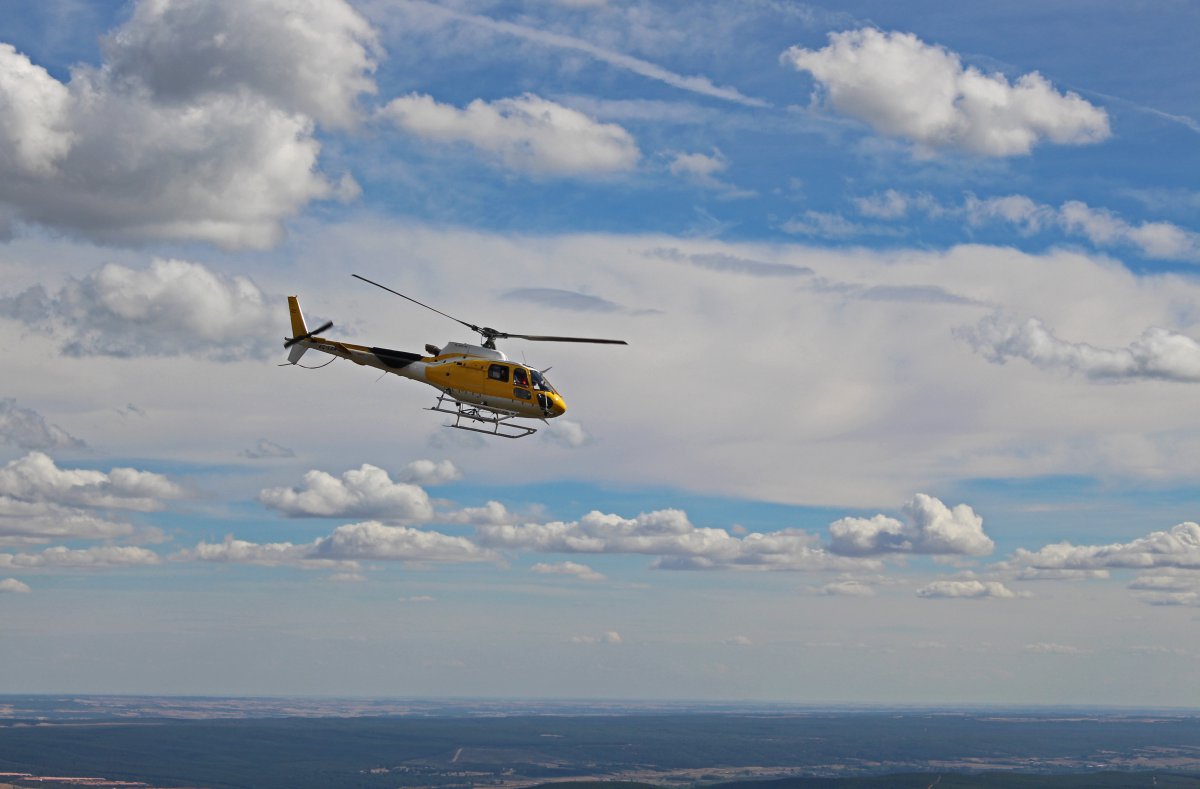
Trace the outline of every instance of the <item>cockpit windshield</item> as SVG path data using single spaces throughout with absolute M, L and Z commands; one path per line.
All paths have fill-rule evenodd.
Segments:
M 553 387 L 539 371 L 532 369 L 530 371 L 534 389 L 554 393 L 557 392 Z

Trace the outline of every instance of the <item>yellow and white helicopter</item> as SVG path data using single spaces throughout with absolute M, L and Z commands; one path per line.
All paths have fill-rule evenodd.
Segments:
M 290 349 L 288 363 L 297 365 L 306 351 L 311 349 L 428 384 L 440 390 L 436 404 L 429 409 L 456 417 L 450 427 L 509 438 L 521 438 L 535 433 L 537 429 L 513 420 L 520 418 L 550 419 L 561 415 L 567 410 L 564 400 L 539 370 L 509 360 L 495 345 L 495 340 L 511 338 L 541 341 L 627 345 L 625 341 L 617 340 L 507 333 L 463 321 L 367 278 L 354 274 L 359 279 L 464 325 L 481 336 L 483 345 L 451 342 L 441 348 L 428 344 L 424 346 L 429 355 L 329 340 L 317 337 L 334 325 L 330 321 L 311 331 L 307 327 L 296 296 L 288 296 L 292 334 L 283 344 Z

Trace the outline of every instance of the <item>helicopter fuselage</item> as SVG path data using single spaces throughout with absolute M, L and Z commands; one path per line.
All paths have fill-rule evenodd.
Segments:
M 548 419 L 562 415 L 566 410 L 565 402 L 538 370 L 510 361 L 502 351 L 464 343 L 448 343 L 434 356 L 341 342 L 311 336 L 293 347 L 319 351 L 433 386 L 452 399 L 514 416 Z

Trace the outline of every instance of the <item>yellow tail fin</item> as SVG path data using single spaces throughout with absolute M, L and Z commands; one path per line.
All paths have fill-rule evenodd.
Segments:
M 288 301 L 293 338 L 305 335 L 308 331 L 296 296 L 289 296 Z M 293 345 L 289 354 L 289 363 L 296 364 L 308 348 L 304 343 Z
M 308 333 L 308 331 L 296 296 L 288 296 L 288 303 L 290 315 L 292 333 L 292 337 L 298 337 Z

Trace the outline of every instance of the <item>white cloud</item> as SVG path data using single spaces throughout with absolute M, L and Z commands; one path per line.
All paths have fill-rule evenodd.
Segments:
M 294 544 L 289 542 L 271 543 L 255 543 L 227 536 L 221 543 L 198 543 L 194 548 L 182 550 L 171 556 L 174 561 L 193 561 L 270 566 L 293 566 L 308 569 L 336 569 L 349 572 L 357 569 L 357 562 L 325 558 L 316 558 L 312 556 L 315 543 L 309 544 Z
M 7 44 L 0 44 L 0 189 L 0 199 L 19 219 L 105 240 L 182 239 L 211 241 L 227 247 L 266 247 L 282 235 L 281 221 L 311 200 L 334 196 L 335 188 L 315 169 L 320 145 L 313 137 L 314 123 L 338 128 L 353 124 L 355 98 L 373 90 L 374 35 L 367 23 L 343 0 L 308 0 L 299 4 L 282 0 L 141 0 L 125 23 L 103 39 L 104 62 L 100 66 L 76 65 L 65 84 Z
M 68 507 L 45 501 L 23 501 L 0 494 L 0 545 L 16 545 L 44 543 L 53 539 L 104 539 L 129 536 L 135 532 L 130 524 L 109 519 L 101 515 L 78 508 Z
M 111 510 L 124 510 L 146 512 L 161 510 L 165 501 L 185 497 L 186 490 L 162 475 L 129 468 L 114 468 L 109 473 L 79 469 L 61 469 L 44 453 L 32 452 L 23 457 L 10 462 L 0 469 L 0 544 L 38 544 L 54 539 L 105 539 L 132 535 L 136 532 L 130 524 L 111 520 L 100 513 Z
M 544 437 L 549 441 L 569 449 L 574 449 L 588 445 L 594 440 L 592 435 L 586 431 L 581 423 L 573 420 L 564 419 L 560 417 L 549 423 L 543 430 Z
M 397 482 L 419 485 L 433 486 L 443 484 L 461 479 L 462 475 L 461 471 L 449 460 L 436 461 L 425 459 L 418 459 L 408 463 L 396 472 L 395 476 Z
M 587 581 L 601 581 L 606 580 L 606 576 L 583 564 L 568 561 L 559 563 L 537 563 L 530 568 L 532 572 L 543 574 L 568 576 Z
M 476 524 L 497 525 L 516 523 L 519 519 L 517 515 L 511 512 L 502 504 L 496 501 L 488 501 L 484 506 L 462 508 L 438 514 L 438 521 L 446 523 L 472 525 Z
M 394 561 L 407 564 L 446 563 L 463 563 L 497 561 L 498 557 L 491 551 L 480 547 L 467 538 L 407 527 L 390 525 L 373 520 L 340 526 L 327 536 L 302 544 L 288 542 L 270 543 L 255 543 L 227 536 L 221 543 L 198 543 L 194 548 L 181 551 L 172 556 L 172 560 L 254 564 L 269 566 L 289 566 L 307 569 L 331 569 L 346 573 L 357 573 L 360 561 Z
M 416 485 L 393 481 L 386 470 L 364 463 L 360 468 L 346 471 L 338 478 L 319 470 L 311 470 L 304 475 L 300 487 L 263 489 L 259 495 L 259 501 L 266 506 L 279 511 L 289 517 L 362 517 L 409 521 L 430 520 L 433 516 L 433 508 L 427 493 Z
M 874 225 L 869 225 L 853 222 L 838 214 L 810 210 L 806 210 L 801 217 L 793 217 L 780 225 L 780 229 L 787 233 L 834 240 L 840 240 L 865 235 L 878 235 L 893 236 L 898 235 L 902 232 L 896 228 Z
M 957 580 L 935 581 L 918 589 L 916 595 L 925 598 L 952 598 L 975 599 L 994 598 L 1009 599 L 1018 597 L 1018 595 L 999 582 L 986 582 L 973 580 Z
M 995 221 L 1002 221 L 1016 226 L 1021 232 L 1029 234 L 1057 227 L 1068 235 L 1086 238 L 1093 245 L 1100 248 L 1126 246 L 1133 246 L 1144 256 L 1152 259 L 1200 262 L 1200 235 L 1168 222 L 1144 222 L 1134 225 L 1110 210 L 1092 207 L 1080 201 L 1066 201 L 1059 207 L 1038 203 L 1023 195 L 1011 195 L 982 199 L 969 195 L 963 206 L 968 222 L 976 226 Z
M 13 297 L 0 298 L 0 314 L 63 337 L 63 352 L 71 356 L 101 355 L 122 357 L 187 355 L 215 359 L 233 359 L 258 356 L 277 350 L 286 332 L 284 303 L 269 304 L 262 291 L 247 277 L 222 275 L 203 265 L 180 260 L 155 260 L 143 270 L 110 263 L 79 279 L 70 279 L 53 298 L 39 285 Z
M 1114 568 L 1133 568 L 1137 569 L 1170 568 L 1200 569 L 1200 525 L 1193 522 L 1184 522 L 1164 531 L 1157 531 L 1125 543 L 1115 543 L 1104 545 L 1075 545 L 1065 542 L 1048 545 L 1036 551 L 1018 549 L 1008 561 L 1013 565 L 1042 570 L 1088 570 Z
M 265 97 L 287 110 L 309 116 L 324 125 L 342 129 L 353 125 L 357 119 L 356 97 L 376 92 L 371 75 L 380 49 L 369 23 L 348 3 L 334 0 L 157 0 L 137 3 L 129 20 L 104 41 L 108 67 L 117 80 L 140 79 L 155 97 L 174 102 L 209 93 L 226 93 L 240 87 Z
M 84 549 L 69 549 L 63 546 L 55 546 L 36 553 L 22 553 L 16 554 L 0 553 L 0 568 L 12 569 L 65 568 L 107 568 L 129 566 L 140 566 L 158 564 L 161 560 L 158 554 L 145 548 L 133 546 L 96 546 Z
M 633 137 L 619 125 L 599 123 L 580 112 L 528 93 L 518 97 L 486 102 L 478 98 L 461 110 L 453 106 L 439 103 L 428 95 L 411 94 L 389 102 L 380 112 L 402 129 L 418 136 L 440 142 L 463 142 L 471 145 L 513 170 L 544 175 L 590 175 L 632 170 L 641 156 Z
M 674 175 L 691 178 L 703 183 L 711 183 L 714 175 L 728 168 L 728 161 L 718 150 L 712 156 L 699 153 L 675 153 L 667 169 Z
M 80 449 L 86 447 L 86 443 L 70 434 L 57 425 L 48 424 L 42 415 L 31 409 L 18 406 L 14 398 L 0 398 L 0 443 L 7 443 L 23 449 L 43 450 L 48 449 Z M 0 314 L 3 309 L 0 303 Z
M 1139 225 L 1132 225 L 1111 212 L 1103 209 L 1095 209 L 1080 201 L 1070 201 L 1063 204 L 1059 210 L 1059 221 L 1067 232 L 1085 236 L 1092 243 L 1100 247 L 1127 244 L 1137 247 L 1145 256 L 1156 259 L 1200 261 L 1200 234 L 1188 231 L 1168 222 L 1145 222 Z
M 1156 573 L 1140 575 L 1127 586 L 1141 600 L 1152 605 L 1171 606 L 1200 605 L 1200 574 L 1192 570 L 1183 571 L 1165 568 Z
M 1038 232 L 1058 221 L 1057 212 L 1050 206 L 1037 203 L 1027 196 L 1013 195 L 983 199 L 968 195 L 964 204 L 964 211 L 969 222 L 973 225 L 981 225 L 988 221 L 1001 220 L 1017 226 L 1022 232 L 1031 233 Z
M 264 459 L 287 458 L 295 457 L 295 452 L 291 449 L 268 440 L 264 438 L 260 438 L 254 447 L 242 450 L 238 453 L 240 457 L 244 457 L 250 459 Z
M 556 553 L 620 553 L 654 555 L 659 557 L 653 566 L 660 569 L 729 569 L 734 568 L 790 570 L 855 569 L 879 566 L 875 561 L 834 556 L 820 546 L 818 538 L 800 530 L 786 529 L 769 533 L 752 533 L 738 539 L 723 529 L 694 527 L 682 510 L 669 509 L 640 514 L 632 519 L 593 511 L 576 522 L 564 522 L 482 525 L 477 528 L 477 540 L 488 547 Z
M 314 544 L 311 555 L 316 558 L 360 560 L 384 560 L 414 563 L 429 562 L 471 562 L 494 561 L 498 558 L 493 552 L 480 547 L 467 538 L 425 530 L 384 524 L 376 520 L 340 526 L 327 537 L 320 539 Z
M 981 518 L 967 504 L 959 504 L 952 509 L 936 498 L 923 494 L 918 494 L 901 509 L 905 516 L 905 523 L 883 515 L 866 518 L 847 517 L 830 524 L 831 551 L 842 555 L 859 556 L 900 553 L 980 556 L 990 554 L 995 544 L 983 531 Z
M 906 215 L 909 210 L 909 198 L 894 189 L 889 189 L 882 193 L 853 200 L 861 215 L 879 219 L 898 219 Z
M 726 170 L 729 165 L 727 158 L 718 149 L 714 149 L 712 155 L 697 153 L 674 153 L 667 168 L 672 175 L 686 179 L 695 184 L 704 188 L 722 191 L 725 198 L 741 198 L 753 196 L 754 192 L 740 189 L 718 178 L 717 174 Z
M 69 506 L 142 511 L 155 511 L 163 508 L 163 500 L 183 498 L 186 494 L 181 487 L 162 475 L 129 468 L 114 468 L 108 473 L 79 469 L 61 469 L 44 453 L 32 452 L 25 456 L 12 461 L 0 469 L 0 495 L 27 502 L 50 502 Z
M 1112 380 L 1154 379 L 1181 382 L 1200 382 L 1200 343 L 1190 337 L 1152 326 L 1127 347 L 1116 349 L 1099 348 L 1086 343 L 1074 343 L 1059 339 L 1038 318 L 1030 318 L 1023 322 L 1002 313 L 996 313 L 982 319 L 976 326 L 955 328 L 955 335 L 969 344 L 992 363 L 1003 364 L 1011 358 L 1022 358 L 1042 369 L 1081 374 L 1093 379 Z
M 0 171 L 28 177 L 41 177 L 54 172 L 57 164 L 71 148 L 73 136 L 68 127 L 69 95 L 65 87 L 9 44 L 0 43 Z
M 728 639 L 723 640 L 722 644 L 730 646 L 737 646 L 746 647 L 753 646 L 753 641 L 748 637 L 744 635 L 736 635 Z
M 29 593 L 31 590 L 28 585 L 14 578 L 0 579 L 0 594 L 9 593 Z
M 985 74 L 973 67 L 964 67 L 958 55 L 940 46 L 926 44 L 912 34 L 866 28 L 830 33 L 828 46 L 816 51 L 793 46 L 781 58 L 799 70 L 811 72 L 833 110 L 865 121 L 880 133 L 907 138 L 925 149 L 954 148 L 988 156 L 1026 155 L 1042 139 L 1063 144 L 1082 144 L 1100 141 L 1110 136 L 1107 113 L 1073 93 L 1061 94 L 1038 72 L 1024 74 L 1013 85 L 1002 73 Z

